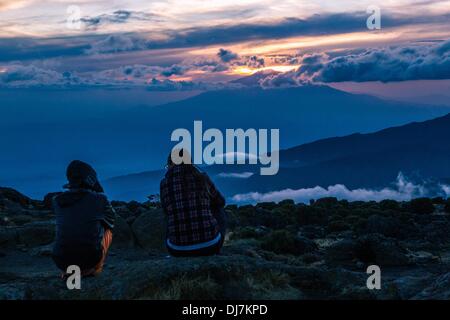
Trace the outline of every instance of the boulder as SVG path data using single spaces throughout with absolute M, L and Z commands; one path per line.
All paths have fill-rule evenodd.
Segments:
M 394 200 L 381 200 L 383 201 L 379 202 L 379 205 L 382 210 L 387 210 L 400 211 L 401 205 L 400 207 L 400 203 Z
M 236 255 L 232 256 L 199 257 L 190 259 L 160 258 L 146 260 L 124 261 L 117 263 L 113 269 L 107 269 L 98 277 L 82 279 L 82 290 L 67 290 L 65 282 L 61 281 L 56 277 L 45 276 L 35 277 L 23 289 L 19 281 L 14 282 L 16 290 L 7 296 L 8 299 L 61 299 L 65 300 L 90 299 L 187 299 L 195 300 L 200 299 L 297 299 L 304 298 L 301 287 L 314 289 L 326 296 L 325 290 L 330 286 L 321 282 L 326 280 L 326 271 L 302 267 L 289 267 L 276 262 L 269 262 L 259 259 Z
M 303 236 L 307 238 L 312 239 L 322 238 L 326 236 L 325 228 L 320 226 L 312 225 L 305 225 L 300 228 L 300 234 Z
M 328 223 L 327 230 L 328 233 L 332 233 L 336 232 L 336 233 L 348 230 L 350 229 L 350 225 L 344 221 L 340 220 L 333 220 Z
M 353 271 L 342 268 L 335 268 L 327 272 L 328 281 L 331 285 L 331 291 L 330 295 L 336 299 L 345 300 L 361 300 L 374 299 L 374 291 L 378 290 L 368 290 L 366 285 L 367 277 L 367 273 L 357 272 Z M 329 296 L 326 297 L 329 299 Z
M 131 228 L 125 220 L 124 218 L 123 218 L 119 215 L 116 216 L 115 226 L 113 232 L 113 237 L 112 248 L 127 248 L 132 247 L 134 243 L 133 234 Z
M 428 198 L 417 198 L 410 201 L 409 208 L 412 213 L 421 214 L 429 214 L 433 213 L 435 209 L 432 200 Z
M 336 265 L 342 266 L 349 265 L 353 265 L 356 257 L 356 251 L 357 245 L 356 241 L 349 239 L 344 239 L 332 244 L 326 249 L 325 254 L 325 260 L 327 264 L 335 266 Z
M 161 251 L 165 251 L 166 225 L 164 213 L 160 208 L 155 210 L 150 210 L 143 213 L 134 221 L 131 227 L 135 238 L 138 245 L 143 248 L 152 250 Z
M 326 249 L 325 256 L 325 260 L 328 265 L 335 266 L 354 266 L 356 262 L 360 261 L 367 265 L 372 264 L 376 264 L 380 266 L 404 266 L 410 264 L 407 251 L 398 245 L 396 241 L 378 234 L 369 234 L 356 240 L 348 239 L 341 240 L 333 244 Z
M 371 234 L 359 238 L 357 244 L 355 251 L 356 257 L 361 261 L 367 264 L 375 264 L 381 266 L 405 266 L 410 264 L 407 251 L 398 244 L 395 239 L 385 237 L 378 234 Z
M 417 264 L 422 264 L 422 265 L 441 262 L 439 261 L 442 259 L 438 256 L 433 254 L 433 253 L 425 251 L 418 251 L 414 252 L 411 252 L 409 255 L 410 260 L 414 263 Z
M 5 198 L 6 199 L 1 199 L 0 197 L 0 209 L 6 213 L 10 216 L 21 213 L 25 210 L 23 206 L 19 203 Z
M 32 203 L 31 199 L 26 196 L 15 190 L 10 188 L 0 187 L 0 200 L 9 200 L 22 206 L 22 207 L 26 207 Z
M 30 255 L 35 256 L 51 257 L 53 252 L 54 243 L 51 243 L 49 244 L 33 248 L 30 252 Z
M 10 284 L 0 284 L 0 300 L 21 300 L 26 298 L 25 294 L 26 290 L 26 286 L 23 284 L 17 285 L 13 283 L 8 283 Z
M 17 228 L 18 242 L 29 247 L 34 247 L 49 244 L 54 240 L 55 236 L 55 225 L 52 221 L 50 222 L 39 222 L 29 223 Z
M 289 232 L 285 230 L 277 230 L 272 232 L 266 236 L 262 239 L 261 248 L 268 251 L 271 251 L 278 254 L 285 254 L 300 255 L 312 252 L 317 250 L 317 245 L 311 240 L 307 238 L 300 235 L 296 235 Z
M 34 218 L 32 215 L 25 214 L 21 213 L 16 213 L 18 214 L 11 215 L 8 217 L 9 223 L 10 225 L 14 225 L 18 226 L 33 222 Z
M 425 273 L 421 273 L 416 275 L 410 275 L 394 279 L 390 285 L 390 291 L 394 293 L 394 299 L 399 299 L 403 300 L 410 299 L 414 296 L 421 292 L 430 282 L 430 278 L 429 274 Z
M 141 210 L 142 206 L 139 202 L 135 201 L 130 201 L 126 206 L 128 210 L 130 210 L 132 212 L 137 212 L 140 208 Z
M 3 215 L 1 216 L 0 217 L 0 226 L 6 226 L 10 224 L 10 219 L 4 215 Z
M 300 236 L 302 235 L 297 235 L 296 239 L 299 250 L 302 253 L 300 254 L 311 253 L 317 250 L 319 248 L 318 247 L 315 242 L 311 240 L 306 237 Z
M 418 300 L 450 300 L 450 272 L 442 275 L 438 277 L 433 281 L 428 281 L 428 286 L 419 293 L 412 298 Z
M 12 248 L 16 246 L 17 242 L 17 236 L 16 229 L 12 227 L 0 227 L 0 248 L 3 249 Z
M 450 214 L 450 198 L 448 199 L 447 199 L 444 206 L 444 210 L 445 212 Z
M 367 219 L 366 226 L 366 233 L 376 233 L 381 234 L 388 237 L 394 237 L 398 236 L 401 231 L 401 229 L 397 220 L 393 218 L 385 217 L 378 215 L 372 215 Z
M 339 203 L 338 199 L 335 197 L 323 197 L 325 198 L 321 198 L 314 201 L 313 205 L 316 206 L 325 206 L 323 207 L 335 206 Z
M 448 243 L 450 240 L 450 223 L 446 221 L 432 221 L 432 222 L 424 226 L 422 230 L 425 240 L 429 241 L 432 243 L 437 244 Z

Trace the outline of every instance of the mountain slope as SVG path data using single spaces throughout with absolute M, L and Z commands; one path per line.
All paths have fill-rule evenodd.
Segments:
M 310 164 L 316 162 L 338 158 L 342 158 L 351 154 L 377 152 L 394 149 L 403 146 L 413 146 L 433 144 L 444 146 L 448 145 L 447 138 L 450 131 L 450 127 L 449 114 L 442 117 L 427 121 L 418 123 L 412 123 L 404 126 L 385 129 L 371 134 L 355 134 L 342 138 L 331 138 L 318 141 L 287 149 L 283 151 L 283 163 L 286 165 L 298 166 L 302 163 Z
M 258 176 L 258 168 L 251 166 L 212 166 L 205 169 L 214 179 L 223 192 L 228 196 L 239 193 L 256 192 L 266 192 L 288 188 L 295 189 L 319 186 L 326 187 L 336 184 L 344 184 L 350 188 L 383 188 L 395 181 L 400 171 L 409 177 L 442 181 L 450 176 L 450 118 L 450 114 L 443 117 L 419 123 L 413 123 L 399 127 L 395 127 L 368 134 L 355 134 L 339 138 L 326 139 L 280 151 L 281 168 L 276 176 Z M 138 198 L 144 196 L 145 187 L 155 193 L 158 189 L 158 181 L 155 177 L 162 177 L 163 171 L 153 174 L 154 179 L 148 179 L 149 175 L 132 175 L 132 183 L 140 186 L 140 193 L 136 188 L 134 192 L 126 192 L 124 176 L 106 182 L 114 197 L 118 189 L 122 190 L 122 194 L 134 195 Z M 244 172 L 249 171 L 255 173 L 250 177 L 245 179 L 241 178 L 226 178 L 217 174 L 221 172 Z
M 189 99 L 153 108 L 139 108 L 128 114 L 120 115 L 121 119 L 129 119 L 138 124 L 142 121 L 156 129 L 168 129 L 172 130 L 180 127 L 192 129 L 194 120 L 202 120 L 206 128 L 212 127 L 221 129 L 230 128 L 279 128 L 283 135 L 281 144 L 286 147 L 329 137 L 350 134 L 356 132 L 368 132 L 413 121 L 421 121 L 449 113 L 449 108 L 427 108 L 422 106 L 399 103 L 395 103 L 364 95 L 354 95 L 324 86 L 305 86 L 303 87 L 265 90 L 260 88 L 253 88 L 234 90 L 227 90 L 207 92 Z
M 2 150 L 0 161 L 0 183 L 20 189 L 34 197 L 42 197 L 46 190 L 57 190 L 64 182 L 65 167 L 71 159 L 81 159 L 92 163 L 103 178 L 145 171 L 151 168 L 162 168 L 169 152 L 174 143 L 169 140 L 172 131 L 179 128 L 193 129 L 193 120 L 202 120 L 204 129 L 213 128 L 253 128 L 280 129 L 280 148 L 286 148 L 333 136 L 342 136 L 357 132 L 365 133 L 414 121 L 422 121 L 448 113 L 449 108 L 434 108 L 391 102 L 368 96 L 350 94 L 324 86 L 305 86 L 303 87 L 265 90 L 257 88 L 211 91 L 180 101 L 158 106 L 132 107 L 137 101 L 146 104 L 134 91 L 109 97 L 106 92 L 86 106 L 74 96 L 82 95 L 77 91 L 58 96 L 52 91 L 42 93 L 47 99 L 41 99 L 38 93 L 32 96 L 36 104 L 31 105 L 26 93 L 14 95 L 14 99 L 6 100 L 0 96 L 0 101 L 7 101 L 0 109 L 0 143 Z M 28 165 L 32 154 L 33 166 Z M 82 96 L 90 96 L 85 91 Z
M 336 184 L 344 184 L 350 188 L 382 188 L 395 181 L 400 171 L 407 176 L 422 179 L 433 179 L 440 180 L 450 176 L 450 143 L 448 139 L 450 135 L 450 114 L 443 117 L 420 123 L 414 123 L 399 127 L 386 129 L 372 134 L 358 134 L 340 138 L 328 139 L 286 150 L 280 155 L 283 166 L 277 176 L 269 177 L 252 176 L 246 183 L 248 188 L 263 192 L 288 188 L 296 189 L 310 187 L 319 185 L 325 187 Z M 242 188 L 236 187 L 242 191 L 247 192 Z

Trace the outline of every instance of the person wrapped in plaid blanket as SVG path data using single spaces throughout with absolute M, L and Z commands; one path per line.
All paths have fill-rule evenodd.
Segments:
M 201 172 L 197 167 L 192 164 L 186 150 L 177 150 L 181 158 L 187 159 L 176 165 L 172 159 L 172 152 L 169 156 L 166 167 L 167 171 L 160 184 L 160 195 L 162 207 L 167 217 L 167 233 L 166 246 L 170 254 L 177 257 L 184 256 L 201 256 L 219 254 L 224 241 L 226 230 L 226 221 L 224 208 L 225 200 L 206 173 Z

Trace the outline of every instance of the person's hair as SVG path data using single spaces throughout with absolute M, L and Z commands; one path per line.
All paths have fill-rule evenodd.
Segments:
M 67 189 L 86 189 L 102 193 L 104 192 L 103 188 L 98 180 L 96 171 L 88 164 L 84 162 L 77 160 L 73 160 L 68 166 L 66 171 L 66 175 L 69 183 L 64 186 Z
M 189 172 L 199 184 L 201 184 L 204 190 L 203 191 L 209 194 L 209 189 L 208 189 L 206 180 L 203 172 L 192 163 L 191 156 L 187 150 L 183 149 L 173 149 L 169 155 L 167 160 L 167 164 L 168 168 L 182 165 L 189 170 L 186 171 Z M 181 159 L 181 163 L 177 164 L 173 161 L 173 157 L 178 157 Z M 187 186 L 186 181 L 183 176 L 182 182 L 185 187 Z

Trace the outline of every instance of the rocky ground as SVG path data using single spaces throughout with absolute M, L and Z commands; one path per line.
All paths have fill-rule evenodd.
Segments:
M 333 198 L 322 199 L 306 205 L 285 201 L 278 203 L 262 203 L 255 206 L 227 206 L 230 228 L 221 256 L 197 258 L 169 258 L 163 245 L 164 233 L 164 218 L 158 203 L 112 202 L 119 214 L 112 247 L 104 272 L 99 277 L 82 279 L 82 290 L 69 290 L 59 278 L 50 256 L 54 232 L 54 216 L 50 207 L 51 194 L 42 201 L 32 200 L 11 189 L 0 188 L 0 299 L 450 299 L 450 201 L 442 199 L 419 199 L 409 202 L 384 201 L 379 203 L 339 201 Z M 366 286 L 366 267 L 373 264 L 380 266 L 382 274 L 381 290 L 369 290 Z

